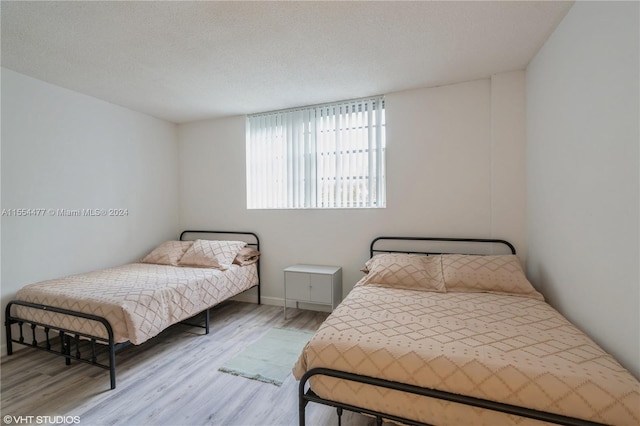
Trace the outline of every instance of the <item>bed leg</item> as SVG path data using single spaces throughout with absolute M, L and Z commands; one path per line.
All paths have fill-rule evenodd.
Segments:
M 13 352 L 12 345 L 12 331 L 11 322 L 9 319 L 11 316 L 11 310 L 12 302 L 9 302 L 5 309 L 5 328 L 6 326 L 7 354 L 11 356 Z
M 205 334 L 209 334 L 210 318 L 210 313 L 208 308 L 205 312 Z
M 64 333 L 62 333 L 63 341 L 63 345 L 65 357 L 65 363 L 67 366 L 71 365 L 71 347 L 70 336 Z
M 376 425 L 378 426 L 382 426 L 383 420 L 382 422 L 382 417 L 377 416 L 376 419 Z
M 341 417 L 343 413 L 343 409 L 339 407 L 337 408 L 338 422 L 338 426 L 341 426 Z
M 13 338 L 11 335 L 11 321 L 8 320 L 11 316 L 11 302 L 9 302 L 4 310 L 4 317 L 5 335 L 7 339 L 7 355 L 13 354 Z
M 6 322 L 6 338 L 7 342 L 6 345 L 7 351 L 7 355 L 12 355 L 13 352 L 12 347 L 12 335 L 11 326 L 8 320 Z
M 116 349 L 115 345 L 110 338 L 109 347 L 109 378 L 111 381 L 111 389 L 116 389 Z

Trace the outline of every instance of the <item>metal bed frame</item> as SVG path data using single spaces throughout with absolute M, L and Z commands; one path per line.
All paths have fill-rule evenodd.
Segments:
M 115 389 L 116 385 L 115 352 L 131 344 L 129 341 L 115 344 L 113 330 L 110 323 L 106 318 L 78 311 L 69 310 L 47 305 L 38 304 L 17 300 L 11 300 L 5 308 L 5 320 L 7 347 L 7 354 L 12 356 L 14 343 L 51 353 L 65 358 L 65 365 L 70 365 L 72 360 L 109 370 L 110 374 L 110 389 Z M 11 314 L 11 306 L 21 306 L 58 313 L 101 323 L 106 331 L 107 338 L 92 335 L 17 317 Z M 246 244 L 260 250 L 260 242 L 258 237 L 254 232 L 235 231 L 185 230 L 180 235 L 179 240 L 184 240 L 185 234 L 241 235 L 251 241 Z M 209 308 L 177 324 L 204 328 L 205 334 L 209 334 L 210 317 Z M 99 350 L 96 344 L 107 345 L 108 361 L 98 361 Z M 261 304 L 260 287 L 260 260 L 256 264 L 257 270 L 258 284 L 252 287 L 257 287 L 257 303 Z M 187 322 L 204 313 L 204 324 Z M 13 337 L 12 324 L 17 324 L 19 329 L 19 337 Z M 36 330 L 44 331 L 44 340 L 37 341 Z M 26 324 L 28 337 L 23 328 Z M 89 351 L 86 356 L 82 351 Z
M 310 402 L 331 406 L 337 409 L 338 425 L 341 425 L 343 410 L 356 412 L 375 417 L 377 426 L 382 425 L 383 419 L 416 426 L 430 426 L 426 423 L 340 402 L 318 397 L 307 385 L 308 380 L 314 376 L 327 376 L 354 382 L 448 401 L 558 424 L 572 426 L 597 426 L 602 424 L 585 420 L 498 402 L 408 384 L 326 368 L 315 368 L 306 372 L 300 379 L 298 391 L 299 415 L 299 426 L 305 426 L 306 422 L 305 415 L 306 406 Z M 474 243 L 494 245 L 503 245 L 509 248 L 511 254 L 516 254 L 515 247 L 507 241 L 498 239 L 468 238 L 407 237 L 384 236 L 375 238 L 370 245 L 370 258 L 376 253 L 401 253 L 431 255 L 446 254 L 440 251 L 381 249 L 376 248 L 376 244 L 384 244 L 384 241 L 419 242 L 460 243 Z

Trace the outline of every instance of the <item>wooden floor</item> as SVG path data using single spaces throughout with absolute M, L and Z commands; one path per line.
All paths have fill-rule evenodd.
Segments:
M 109 391 L 109 371 L 74 362 L 70 367 L 64 366 L 64 359 L 41 351 L 26 349 L 2 358 L 0 387 L 2 417 L 12 416 L 77 416 L 80 425 L 261 425 L 298 425 L 297 383 L 291 374 L 280 387 L 220 372 L 218 368 L 239 351 L 275 326 L 315 331 L 326 317 L 328 313 L 288 309 L 288 319 L 284 321 L 282 308 L 239 302 L 229 302 L 211 310 L 211 332 L 205 336 L 200 328 L 178 325 L 170 328 L 157 337 L 139 346 L 130 346 L 116 352 L 117 388 Z M 335 409 L 310 403 L 307 409 L 307 424 L 312 426 L 337 425 Z M 345 411 L 342 424 L 358 426 L 375 424 L 374 419 Z

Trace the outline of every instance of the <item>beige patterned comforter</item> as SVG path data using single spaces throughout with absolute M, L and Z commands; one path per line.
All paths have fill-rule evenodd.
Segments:
M 298 380 L 306 370 L 318 367 L 340 370 L 517 405 L 614 425 L 640 425 L 640 384 L 634 377 L 585 335 L 545 302 L 532 298 L 486 293 L 442 293 L 388 288 L 374 285 L 356 285 L 340 306 L 332 313 L 304 349 L 293 371 Z M 316 375 L 309 381 L 315 393 L 322 397 L 438 425 L 485 424 L 536 424 L 540 422 L 490 411 Z
M 258 283 L 256 265 L 244 266 L 233 265 L 226 271 L 203 268 L 191 268 L 141 263 L 134 263 L 123 266 L 27 285 L 17 293 L 16 299 L 41 304 L 92 314 L 106 318 L 112 326 L 116 343 L 130 341 L 134 344 L 140 344 L 161 332 L 167 327 L 190 317 L 235 295 Z M 13 311 L 16 316 L 101 337 L 108 337 L 103 325 L 97 322 L 15 305 Z

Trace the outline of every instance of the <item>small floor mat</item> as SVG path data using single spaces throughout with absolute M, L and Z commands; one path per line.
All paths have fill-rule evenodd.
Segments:
M 293 366 L 297 360 L 304 346 L 313 336 L 312 332 L 291 329 L 277 328 L 272 328 L 259 339 L 245 348 L 221 367 L 219 371 L 280 386 L 291 372 Z

